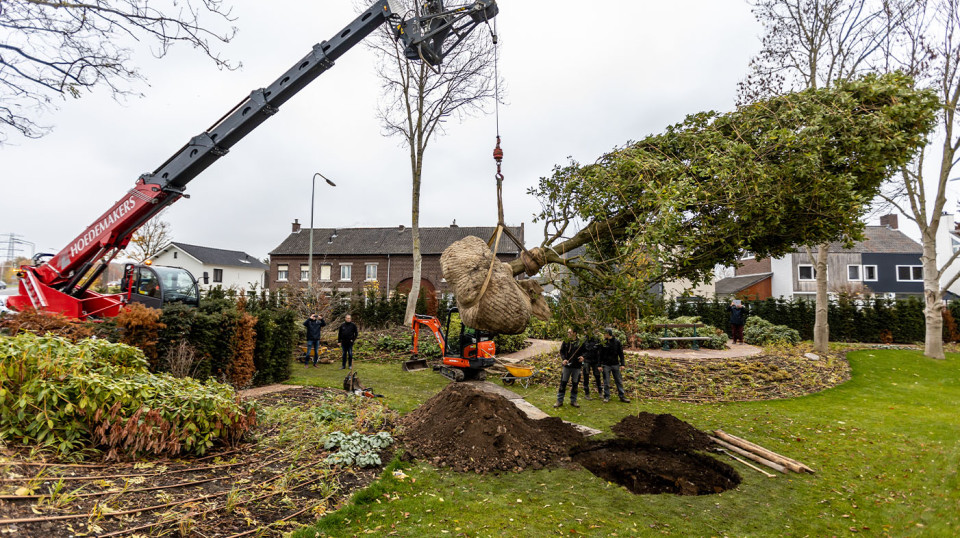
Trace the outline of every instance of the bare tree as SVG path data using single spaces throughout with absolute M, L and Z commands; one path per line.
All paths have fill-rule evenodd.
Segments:
M 902 168 L 896 180 L 881 197 L 918 225 L 921 235 L 926 330 L 924 355 L 931 358 L 944 359 L 942 332 L 943 293 L 960 278 L 960 271 L 942 283 L 943 276 L 960 254 L 955 253 L 938 266 L 937 255 L 937 237 L 947 196 L 947 184 L 959 159 L 960 135 L 957 131 L 957 108 L 960 101 L 960 0 L 905 0 L 898 7 L 906 21 L 897 47 L 890 56 L 898 67 L 913 75 L 921 85 L 935 89 L 943 102 L 938 131 L 940 147 L 930 146 L 920 153 L 912 163 Z
M 751 72 L 740 86 L 740 101 L 751 101 L 768 95 L 803 89 L 825 88 L 869 70 L 884 70 L 894 31 L 902 21 L 901 11 L 890 8 L 890 0 L 758 0 L 754 5 L 753 14 L 764 27 L 761 52 L 751 61 Z M 817 285 L 814 336 L 815 350 L 826 353 L 829 340 L 827 268 L 828 243 L 815 246 L 807 245 L 807 251 L 815 268 Z M 859 222 L 861 215 L 849 215 L 853 222 Z
M 473 31 L 445 58 L 442 66 L 434 68 L 424 61 L 412 61 L 405 56 L 402 45 L 394 38 L 392 28 L 386 26 L 372 46 L 378 56 L 378 75 L 382 84 L 382 98 L 379 114 L 386 135 L 400 137 L 409 150 L 412 184 L 411 210 L 412 220 L 411 232 L 414 264 L 411 287 L 404 320 L 407 325 L 412 323 L 420 290 L 421 274 L 421 250 L 419 229 L 421 181 L 426 150 L 433 136 L 443 133 L 443 122 L 450 118 L 461 120 L 470 115 L 483 112 L 488 104 L 496 98 L 495 46 L 492 34 L 484 31 Z M 431 1 L 401 0 L 409 13 L 419 15 L 433 12 L 443 6 L 441 2 Z
M 131 251 L 129 254 L 130 258 L 139 263 L 141 263 L 161 252 L 171 244 L 172 240 L 172 232 L 170 223 L 162 219 L 165 212 L 161 212 L 138 229 L 131 241 Z
M 134 65 L 132 50 L 123 44 L 131 39 L 152 43 L 155 56 L 163 57 L 175 43 L 183 42 L 201 50 L 220 67 L 233 68 L 212 49 L 212 44 L 229 42 L 235 33 L 230 12 L 222 0 L 186 0 L 159 2 L 147 0 L 92 0 L 76 2 L 53 0 L 3 0 L 0 4 L 0 143 L 13 131 L 30 138 L 42 137 L 50 128 L 37 124 L 32 116 L 42 111 L 56 108 L 55 98 L 80 97 L 85 92 L 104 86 L 116 97 L 132 94 L 129 82 L 143 78 Z M 216 29 L 226 23 L 226 28 Z

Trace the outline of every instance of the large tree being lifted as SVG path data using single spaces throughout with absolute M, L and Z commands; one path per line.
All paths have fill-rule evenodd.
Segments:
M 860 238 L 863 225 L 860 218 L 882 182 L 924 146 L 938 106 L 935 94 L 915 89 L 910 77 L 893 75 L 869 76 L 827 89 L 809 90 L 759 101 L 725 114 L 710 112 L 696 114 L 660 133 L 609 152 L 592 165 L 559 166 L 529 192 L 539 198 L 544 209 L 537 218 L 544 226 L 545 240 L 532 252 L 539 266 L 561 263 L 598 288 L 610 287 L 611 277 L 629 260 L 640 282 L 651 283 L 687 277 L 695 283 L 709 278 L 716 264 L 733 265 L 748 251 L 760 257 L 779 257 L 800 246 Z M 525 271 L 521 259 L 509 264 L 515 276 Z M 586 245 L 590 255 L 569 257 L 570 252 Z

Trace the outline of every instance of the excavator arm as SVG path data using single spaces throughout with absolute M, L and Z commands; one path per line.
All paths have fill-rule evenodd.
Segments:
M 409 13 L 395 0 L 379 0 L 331 38 L 314 46 L 311 51 L 268 86 L 254 91 L 206 130 L 193 138 L 151 173 L 141 175 L 132 189 L 50 260 L 39 265 L 21 267 L 19 295 L 11 297 L 8 304 L 17 311 L 31 307 L 60 313 L 82 319 L 92 316 L 108 317 L 117 315 L 124 304 L 122 296 L 98 294 L 87 290 L 117 254 L 126 247 L 137 230 L 166 207 L 183 197 L 188 183 L 228 152 L 243 138 L 276 113 L 281 105 L 334 65 L 335 61 L 383 24 L 390 23 L 397 40 L 402 44 L 406 57 L 440 65 L 447 54 L 479 25 L 486 23 L 498 13 L 497 0 L 476 0 L 464 6 L 445 10 L 442 0 L 428 0 L 419 14 Z M 454 41 L 445 43 L 451 35 Z

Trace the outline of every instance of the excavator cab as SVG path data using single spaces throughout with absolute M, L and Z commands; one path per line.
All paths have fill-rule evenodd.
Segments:
M 161 308 L 165 304 L 178 302 L 192 306 L 199 306 L 199 291 L 197 281 L 190 272 L 185 269 L 176 267 L 126 264 L 124 268 L 124 277 L 121 281 L 121 293 L 126 295 L 128 303 L 133 302 L 138 302 L 152 308 Z
M 455 335 L 450 335 L 450 326 L 453 315 L 460 313 L 456 307 L 449 309 L 445 330 L 441 330 L 440 322 L 435 316 L 415 315 L 412 326 L 414 332 L 413 345 L 413 360 L 405 362 L 402 368 L 406 371 L 415 371 L 426 367 L 426 361 L 418 358 L 419 329 L 423 327 L 430 329 L 442 350 L 442 364 L 436 368 L 444 376 L 458 382 L 468 379 L 484 380 L 486 376 L 485 369 L 494 366 L 496 349 L 492 334 L 467 327 L 461 321 L 459 333 Z

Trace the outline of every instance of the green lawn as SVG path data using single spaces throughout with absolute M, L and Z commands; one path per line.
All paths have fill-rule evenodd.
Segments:
M 579 411 L 568 406 L 559 410 L 562 418 L 606 430 L 629 412 L 671 413 L 703 429 L 724 429 L 806 463 L 818 471 L 817 475 L 781 475 L 771 480 L 730 460 L 745 479 L 736 490 L 713 496 L 634 495 L 583 470 L 558 469 L 498 475 L 461 474 L 417 464 L 404 466 L 404 472 L 415 480 L 396 481 L 390 475 L 354 498 L 354 504 L 322 519 L 316 527 L 295 534 L 300 537 L 362 535 L 432 536 L 661 535 L 688 536 L 833 536 L 859 534 L 883 536 L 960 536 L 960 480 L 956 471 L 960 457 L 960 355 L 950 355 L 946 361 L 925 360 L 919 352 L 882 350 L 850 353 L 853 380 L 837 388 L 795 400 L 705 405 L 635 400 L 632 404 L 585 402 Z M 361 382 L 373 384 L 392 407 L 406 413 L 445 385 L 446 380 L 433 372 L 402 373 L 398 364 L 362 363 L 359 367 Z M 330 365 L 315 369 L 298 365 L 292 383 L 340 386 L 344 373 Z M 537 406 L 552 412 L 553 390 L 545 387 L 513 388 Z

